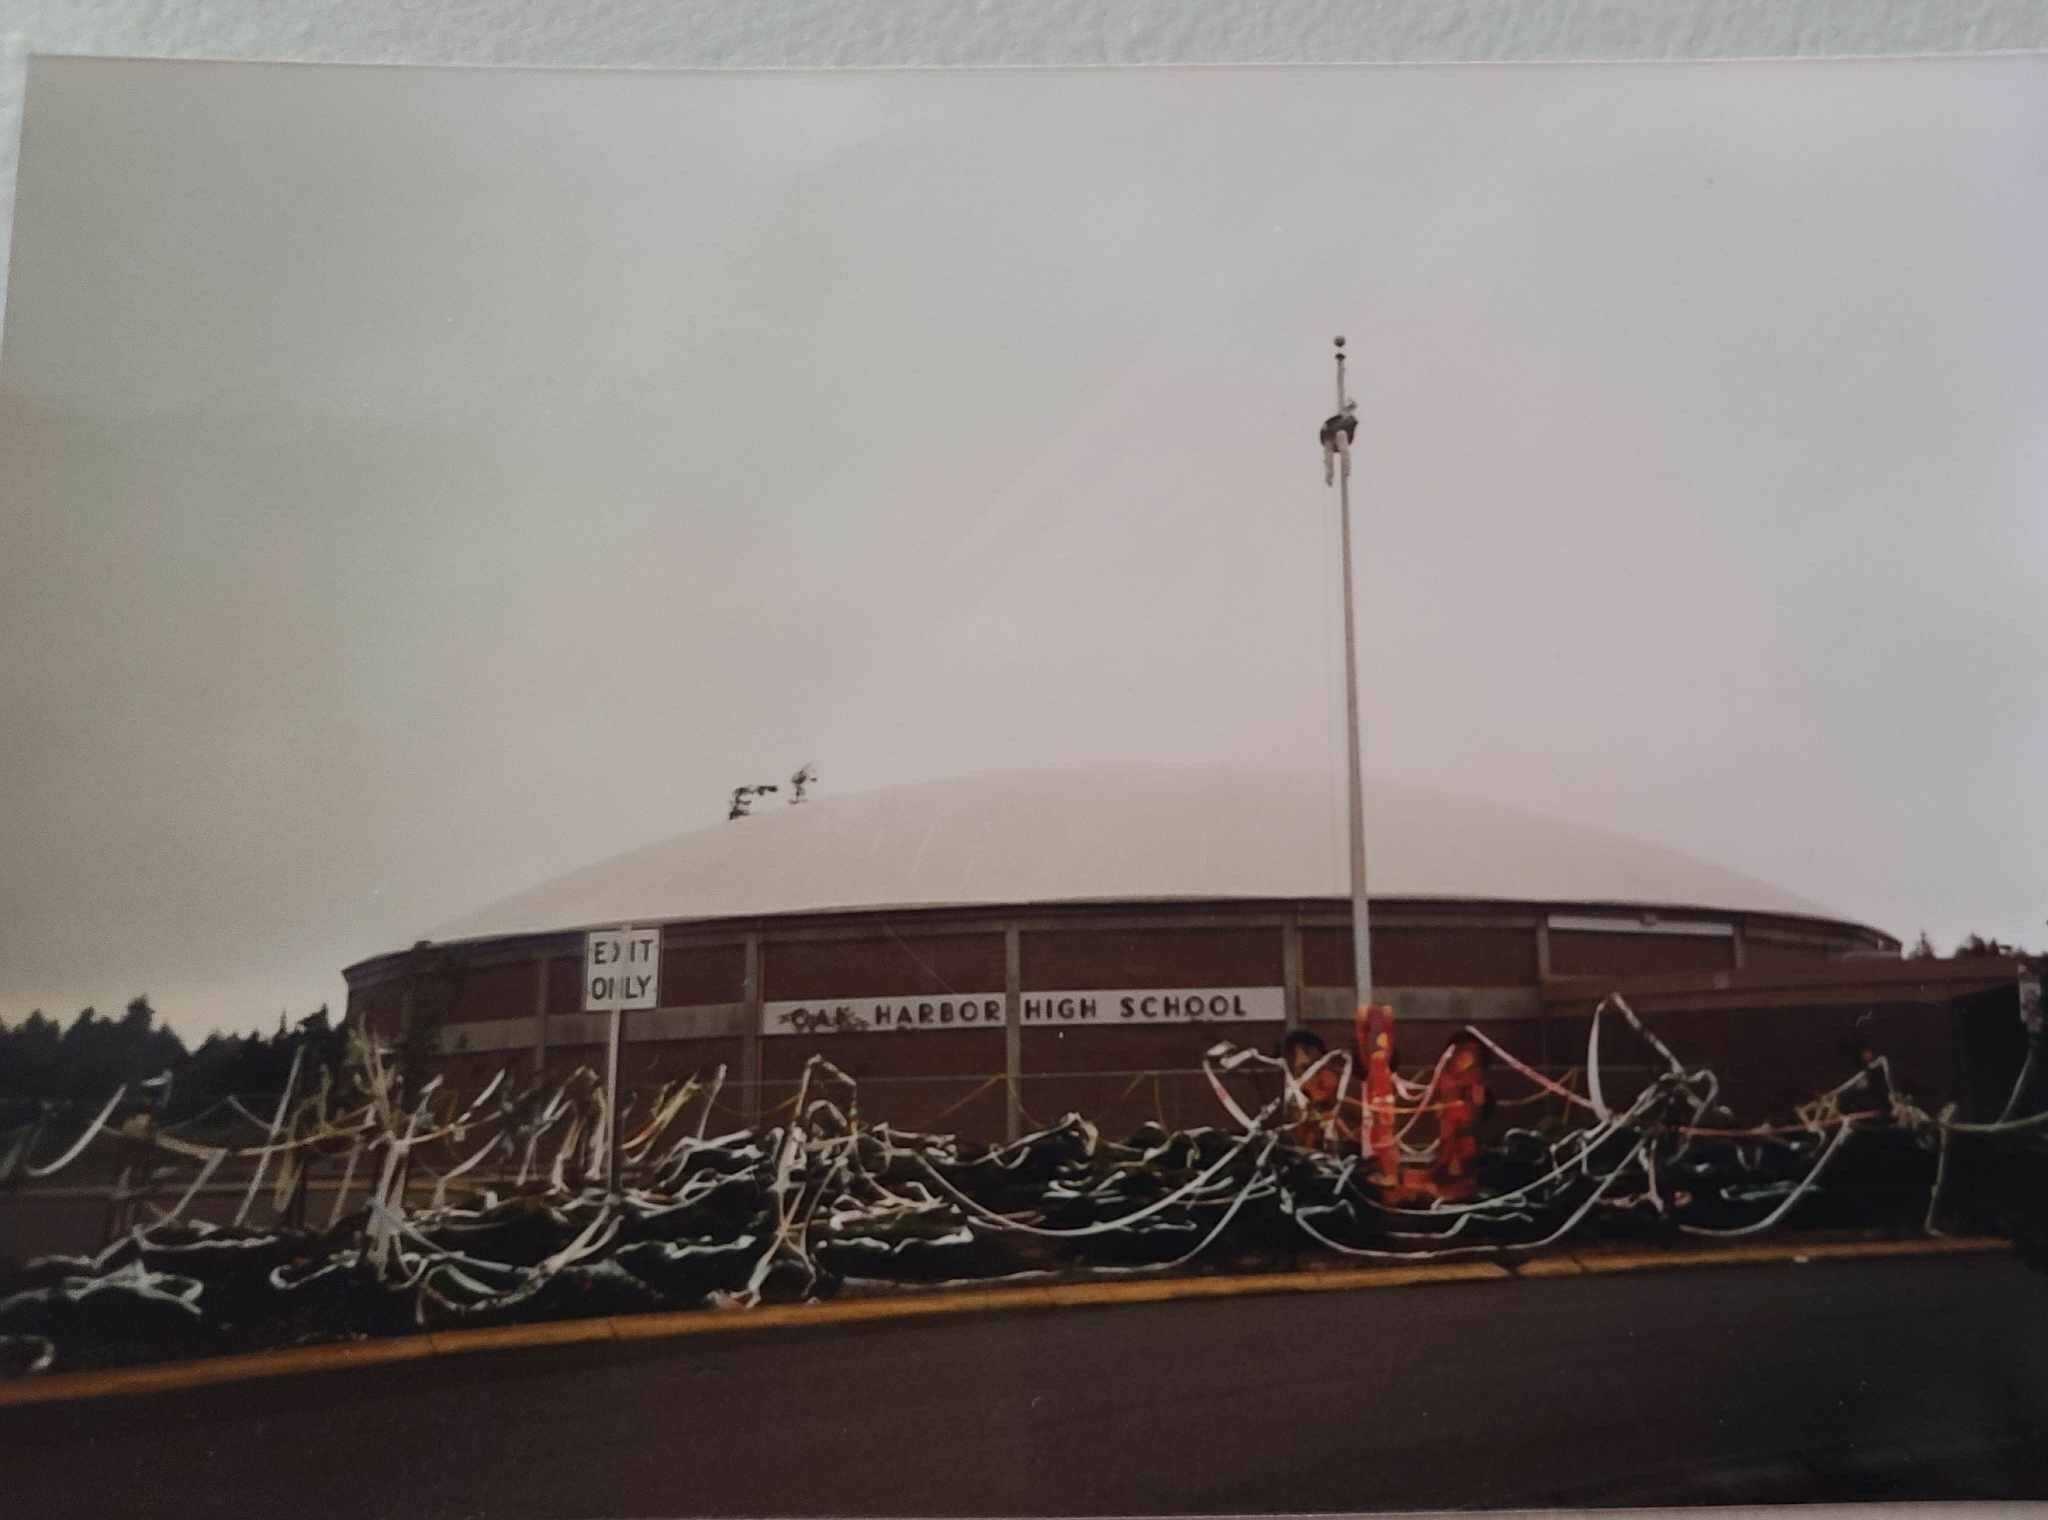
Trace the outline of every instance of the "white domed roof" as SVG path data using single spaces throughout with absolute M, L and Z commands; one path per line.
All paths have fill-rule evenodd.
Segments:
M 1347 898 L 1349 892 L 1343 793 L 1324 774 L 1210 769 L 1131 768 L 1000 773 L 823 798 L 695 831 L 565 875 L 444 926 L 433 937 L 441 942 L 601 926 L 826 911 L 1090 902 Z M 1418 786 L 1374 781 L 1367 796 L 1370 893 L 1376 899 L 1488 900 L 1746 911 L 1840 920 L 1826 909 L 1748 877 L 1630 837 Z

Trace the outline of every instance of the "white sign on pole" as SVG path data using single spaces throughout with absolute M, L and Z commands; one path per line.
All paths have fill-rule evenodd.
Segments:
M 657 1008 L 660 961 L 659 928 L 592 931 L 586 937 L 584 980 L 584 1011 L 636 1010 Z
M 619 1067 L 623 1011 L 657 1009 L 660 962 L 660 928 L 637 929 L 630 926 L 608 931 L 594 931 L 587 934 L 584 976 L 584 1010 L 609 1012 L 605 1087 L 607 1116 L 605 1159 L 608 1194 L 615 1199 L 620 1195 L 619 1143 L 620 1127 Z

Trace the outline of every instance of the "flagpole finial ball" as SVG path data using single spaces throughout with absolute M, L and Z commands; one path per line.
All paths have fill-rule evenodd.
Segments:
M 1341 350 L 1345 345 L 1345 338 L 1340 335 L 1334 338 L 1334 346 Z

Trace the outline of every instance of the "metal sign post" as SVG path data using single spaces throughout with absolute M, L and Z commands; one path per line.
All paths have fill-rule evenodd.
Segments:
M 660 929 L 637 929 L 627 925 L 613 931 L 591 931 L 585 936 L 584 1011 L 610 1013 L 605 1084 L 607 1114 L 606 1177 L 607 1196 L 616 1199 L 620 1194 L 620 1121 L 619 1072 L 623 1011 L 658 1008 L 660 960 Z

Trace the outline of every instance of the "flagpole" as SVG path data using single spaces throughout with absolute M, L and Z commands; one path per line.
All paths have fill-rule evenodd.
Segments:
M 1345 687 L 1347 710 L 1346 735 L 1348 758 L 1350 876 L 1355 1000 L 1361 1009 L 1373 1003 L 1373 984 L 1370 947 L 1361 745 L 1361 726 L 1355 627 L 1350 492 L 1350 442 L 1340 427 L 1337 434 L 1344 620 Z M 1341 335 L 1334 339 L 1336 383 L 1336 418 L 1341 419 L 1346 405 L 1345 339 Z

